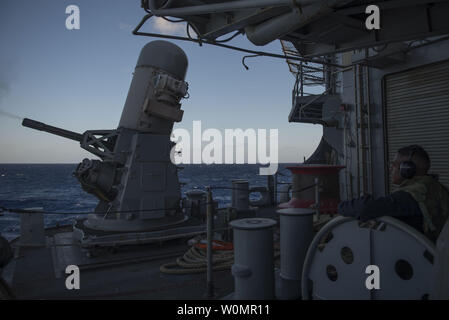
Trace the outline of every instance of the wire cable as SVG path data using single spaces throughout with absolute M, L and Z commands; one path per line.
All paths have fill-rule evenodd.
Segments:
M 231 36 L 225 39 L 219 40 L 215 40 L 217 39 L 213 40 L 217 43 L 223 43 L 228 42 L 232 40 L 236 37 L 241 34 L 242 34 L 244 33 L 240 30 L 237 31 Z
M 201 273 L 206 272 L 207 268 L 207 263 L 206 250 L 198 248 L 194 245 L 182 256 L 177 258 L 175 262 L 167 263 L 160 266 L 160 272 L 168 274 L 186 274 Z M 213 259 L 213 263 L 212 270 L 216 271 L 229 269 L 233 265 L 234 261 L 234 256 L 233 251 L 230 250 L 218 252 L 214 249 Z
M 255 55 L 247 55 L 242 58 L 242 63 L 246 70 L 249 70 L 249 67 L 246 65 L 245 60 L 248 58 L 258 57 L 261 55 L 257 54 Z
M 175 262 L 167 263 L 160 266 L 160 272 L 167 274 L 193 274 L 206 272 L 207 268 L 206 250 L 193 245 L 183 256 L 177 258 Z M 213 248 L 214 251 L 213 256 L 213 263 L 212 270 L 217 271 L 230 269 L 234 263 L 234 254 L 233 250 L 218 250 Z M 280 250 L 276 247 L 274 250 L 274 260 L 278 259 L 280 256 Z

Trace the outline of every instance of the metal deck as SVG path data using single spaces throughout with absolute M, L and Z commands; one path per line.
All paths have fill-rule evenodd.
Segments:
M 21 248 L 18 257 L 14 259 L 15 267 L 11 288 L 18 299 L 181 299 L 185 300 L 194 299 L 205 299 L 206 285 L 206 274 L 176 275 L 168 275 L 161 273 L 159 269 L 162 264 L 173 261 L 187 251 L 188 247 L 179 241 L 172 241 L 161 245 L 156 244 L 129 248 L 121 248 L 116 252 L 101 252 L 98 257 L 88 258 L 85 252 L 79 247 Z M 221 297 L 233 291 L 233 280 L 229 270 L 214 272 L 215 285 L 217 298 Z M 76 264 L 80 269 L 80 290 L 68 290 L 65 286 L 66 275 L 64 267 L 70 264 Z M 56 234 L 65 238 L 68 234 Z
M 47 246 L 25 247 L 16 247 L 15 256 L 11 263 L 3 270 L 3 276 L 18 299 L 172 299 L 192 300 L 209 299 L 206 295 L 206 273 L 179 275 L 163 274 L 160 270 L 160 266 L 166 263 L 173 262 L 189 249 L 186 238 L 142 245 L 122 246 L 114 248 L 99 248 L 93 251 L 93 255 L 89 255 L 87 250 L 73 240 L 71 227 L 62 227 L 46 230 Z M 215 293 L 214 300 L 229 296 L 234 290 L 234 280 L 230 270 L 213 272 Z M 65 284 L 66 279 L 65 268 L 69 265 L 77 265 L 80 270 L 80 290 L 67 290 Z M 259 217 L 275 217 L 276 208 L 259 208 L 255 214 Z M 19 244 L 17 240 L 12 243 L 13 246 Z

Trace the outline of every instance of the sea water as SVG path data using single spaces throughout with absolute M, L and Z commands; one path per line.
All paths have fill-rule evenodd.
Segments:
M 85 212 L 93 212 L 98 201 L 96 197 L 83 191 L 77 180 L 72 174 L 76 168 L 76 164 L 0 164 L 0 207 L 19 209 L 34 208 L 42 208 L 46 212 L 63 212 L 69 214 L 51 214 L 45 215 L 45 226 L 50 226 L 70 224 L 77 218 L 85 217 Z M 183 169 L 179 171 L 179 179 L 182 184 L 182 196 L 184 197 L 186 191 L 193 189 L 205 190 L 206 186 L 221 187 L 213 190 L 213 199 L 219 202 L 219 207 L 229 206 L 231 202 L 231 190 L 227 189 L 231 187 L 233 179 L 245 179 L 249 181 L 250 187 L 267 185 L 267 176 L 259 176 L 260 165 L 243 164 L 239 165 L 201 165 L 182 165 Z M 0 232 L 2 236 L 10 240 L 18 236 L 20 232 L 20 214 L 4 212 L 0 215 Z M 288 164 L 280 164 L 277 172 L 281 174 L 277 180 L 286 182 L 290 182 L 290 173 L 285 168 Z M 251 200 L 257 199 L 257 194 L 251 194 Z

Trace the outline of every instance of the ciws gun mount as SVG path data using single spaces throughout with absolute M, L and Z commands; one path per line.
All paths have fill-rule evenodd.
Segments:
M 169 42 L 163 41 L 154 41 L 145 45 L 141 51 L 118 127 L 114 130 L 90 130 L 80 134 L 28 119 L 24 119 L 22 125 L 31 128 L 47 132 L 80 142 L 80 147 L 99 157 L 101 160 L 84 159 L 78 166 L 74 173 L 84 190 L 96 196 L 100 200 L 93 214 L 84 221 L 84 226 L 89 229 L 111 232 L 134 232 L 154 230 L 178 225 L 186 220 L 180 207 L 181 193 L 176 166 L 171 162 L 171 151 L 174 144 L 170 139 L 173 124 L 182 120 L 183 113 L 180 102 L 187 94 L 188 84 L 184 81 L 188 65 L 187 57 L 181 48 Z

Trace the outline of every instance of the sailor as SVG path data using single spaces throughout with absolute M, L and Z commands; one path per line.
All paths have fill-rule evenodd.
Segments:
M 365 221 L 382 216 L 391 216 L 400 220 L 408 224 L 424 234 L 435 243 L 449 215 L 449 190 L 439 182 L 436 177 L 428 174 L 431 162 L 427 152 L 420 145 L 411 145 L 399 149 L 394 160 L 390 165 L 390 172 L 393 184 L 399 186 L 392 194 L 375 199 L 370 195 L 363 196 L 360 198 L 348 201 L 344 201 L 339 204 L 338 211 L 342 216 L 353 217 Z

